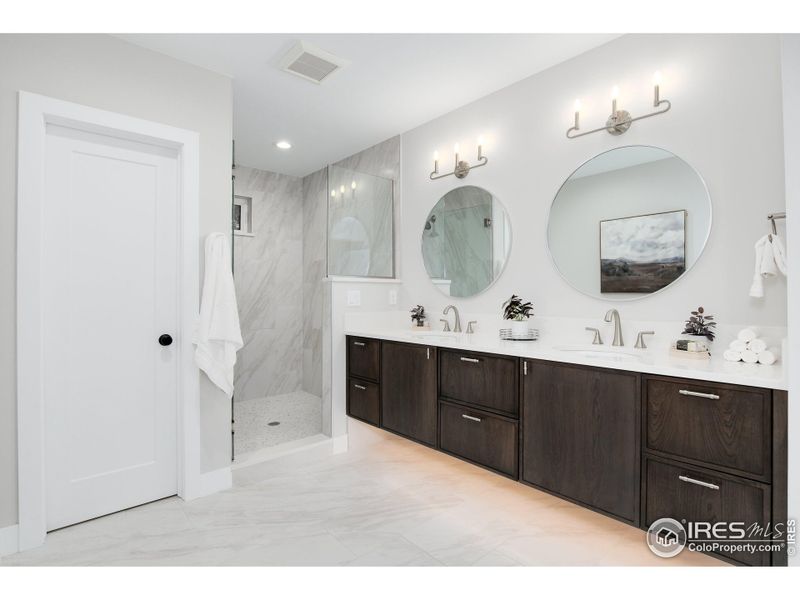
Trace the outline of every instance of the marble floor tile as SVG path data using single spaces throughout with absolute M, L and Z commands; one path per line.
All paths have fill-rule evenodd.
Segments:
M 695 566 L 725 565 L 716 559 L 686 551 L 674 559 L 659 559 L 650 553 L 641 531 L 438 452 L 356 422 L 351 422 L 350 451 L 340 454 L 320 454 L 319 450 L 298 452 L 234 471 L 234 486 L 230 490 L 189 502 L 170 498 L 52 532 L 42 547 L 0 559 L 0 565 L 363 565 L 403 565 L 514 566 L 518 565 Z

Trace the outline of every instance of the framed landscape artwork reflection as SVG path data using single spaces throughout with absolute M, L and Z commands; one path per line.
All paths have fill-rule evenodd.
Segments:
M 684 273 L 686 266 L 685 258 L 686 238 L 686 210 L 675 211 L 605 220 L 600 222 L 600 251 L 601 293 L 648 293 L 657 291 L 670 284 Z

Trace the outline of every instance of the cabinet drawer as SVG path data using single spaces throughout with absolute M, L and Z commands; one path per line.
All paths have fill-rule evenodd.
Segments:
M 473 353 L 442 350 L 440 365 L 440 395 L 450 399 L 468 403 L 514 416 L 518 416 L 518 359 L 498 356 L 489 356 Z
M 348 373 L 350 376 L 377 381 L 379 380 L 380 366 L 380 341 L 367 338 L 363 338 L 347 337 L 347 351 Z
M 646 435 L 645 444 L 648 449 L 734 473 L 769 481 L 771 476 L 771 391 L 712 383 L 652 378 L 648 378 L 646 385 Z
M 352 417 L 359 419 L 377 426 L 379 426 L 380 414 L 379 388 L 378 384 L 362 380 L 352 379 L 348 379 L 347 402 L 347 414 Z
M 646 527 L 657 519 L 666 517 L 688 522 L 741 523 L 746 530 L 754 523 L 766 528 L 770 521 L 770 486 L 690 466 L 664 462 L 651 458 L 646 458 Z M 770 565 L 770 556 L 768 552 L 737 552 L 719 551 L 721 555 L 749 565 Z M 757 536 L 746 535 L 746 539 L 761 539 Z
M 513 420 L 463 406 L 440 401 L 440 449 L 516 479 L 518 460 L 518 423 Z

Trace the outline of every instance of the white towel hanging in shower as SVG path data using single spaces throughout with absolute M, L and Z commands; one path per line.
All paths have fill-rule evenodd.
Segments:
M 237 351 L 243 346 L 234 283 L 231 268 L 230 244 L 223 233 L 212 233 L 207 236 L 205 243 L 205 271 L 199 320 L 193 341 L 196 346 L 195 355 L 195 362 L 207 375 L 211 381 L 231 398 L 234 390 L 234 369 Z

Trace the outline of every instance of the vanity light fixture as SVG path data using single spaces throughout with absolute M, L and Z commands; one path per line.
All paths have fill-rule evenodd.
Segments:
M 612 105 L 611 115 L 607 119 L 605 126 L 579 133 L 580 129 L 580 111 L 581 107 L 580 100 L 575 100 L 574 125 L 566 131 L 567 138 L 572 139 L 601 131 L 606 131 L 613 135 L 620 135 L 626 132 L 633 122 L 665 113 L 671 108 L 671 101 L 660 98 L 660 88 L 662 76 L 660 71 L 656 71 L 653 77 L 654 91 L 653 106 L 660 109 L 647 114 L 636 117 L 632 117 L 630 113 L 623 109 L 618 109 L 619 87 L 615 85 L 612 89 L 611 95 Z
M 484 142 L 482 136 L 478 138 L 477 147 L 477 158 L 478 162 L 474 165 L 470 165 L 467 161 L 460 159 L 460 147 L 458 143 L 454 144 L 454 168 L 451 172 L 439 174 L 439 158 L 438 151 L 434 152 L 434 169 L 429 176 L 431 181 L 453 175 L 460 179 L 465 178 L 469 173 L 471 169 L 477 168 L 483 166 L 488 163 L 488 159 L 483 153 L 483 148 Z

